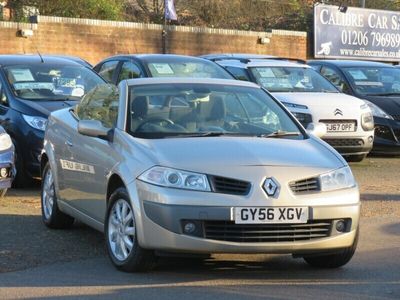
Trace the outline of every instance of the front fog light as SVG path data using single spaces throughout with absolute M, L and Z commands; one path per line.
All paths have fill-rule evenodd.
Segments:
M 203 228 L 202 221 L 198 220 L 182 220 L 181 222 L 182 228 L 181 226 L 183 234 L 196 237 L 203 237 Z
M 186 234 L 190 234 L 194 232 L 195 232 L 196 228 L 196 225 L 194 223 L 190 222 L 189 222 L 185 224 L 184 227 L 184 231 Z
M 1 168 L 0 171 L 0 176 L 3 178 L 7 177 L 8 173 L 7 168 Z
M 346 223 L 342 220 L 340 220 L 336 222 L 336 230 L 339 232 L 344 232 L 346 228 Z

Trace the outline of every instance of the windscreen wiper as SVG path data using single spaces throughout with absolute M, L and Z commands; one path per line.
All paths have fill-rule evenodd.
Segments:
M 268 134 L 263 134 L 259 135 L 259 137 L 268 138 L 277 138 L 291 136 L 298 136 L 302 133 L 298 132 L 291 132 L 279 130 Z
M 178 138 L 185 137 L 209 137 L 228 136 L 244 136 L 248 137 L 249 136 L 255 136 L 253 135 L 241 133 L 227 132 L 221 132 L 209 131 L 211 132 L 207 132 L 189 133 L 183 133 L 174 135 L 166 136 L 164 137 L 167 138 L 173 138 L 180 137 Z

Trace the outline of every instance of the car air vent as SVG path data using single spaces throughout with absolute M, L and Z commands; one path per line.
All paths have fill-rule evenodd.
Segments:
M 327 143 L 333 147 L 345 147 L 350 146 L 348 147 L 358 146 L 362 146 L 364 145 L 364 141 L 361 139 L 324 139 L 326 138 L 322 139 Z
M 214 192 L 227 194 L 240 195 L 247 195 L 249 192 L 251 187 L 251 183 L 250 182 L 234 179 L 218 176 L 209 176 L 210 181 L 212 189 Z
M 296 181 L 289 183 L 290 189 L 291 189 L 293 193 L 298 194 L 316 191 L 320 191 L 320 185 L 319 181 L 317 177 L 312 177 L 314 178 L 309 178 L 302 180 Z
M 310 240 L 324 238 L 330 235 L 332 220 L 311 220 L 304 224 L 236 224 L 232 221 L 204 221 L 204 226 L 205 238 L 208 239 L 224 241 L 245 243 L 286 242 L 290 242 Z

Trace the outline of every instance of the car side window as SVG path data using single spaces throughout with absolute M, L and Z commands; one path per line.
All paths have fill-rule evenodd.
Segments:
M 321 69 L 320 73 L 332 83 L 341 91 L 345 93 L 350 94 L 350 89 L 348 85 L 343 78 L 338 72 L 333 69 L 329 67 L 323 66 Z
M 247 73 L 246 69 L 242 68 L 232 67 L 225 67 L 236 79 L 246 81 L 250 81 L 250 79 Z
M 101 66 L 99 72 L 98 72 L 100 76 L 102 76 L 106 81 L 111 82 L 112 82 L 114 72 L 119 62 L 117 61 L 107 61 Z
M 7 97 L 2 87 L 1 81 L 0 83 L 0 105 L 8 107 L 9 105 Z
M 127 62 L 124 62 L 121 68 L 120 75 L 119 73 L 118 83 L 122 80 L 136 78 L 144 77 L 139 67 L 134 63 L 130 61 L 125 61 Z
M 76 113 L 79 119 L 84 120 L 99 120 L 104 127 L 111 128 L 115 127 L 117 122 L 118 110 L 119 99 L 118 90 L 115 86 L 107 84 L 103 84 L 96 87 L 86 94 L 81 101 L 76 107 Z

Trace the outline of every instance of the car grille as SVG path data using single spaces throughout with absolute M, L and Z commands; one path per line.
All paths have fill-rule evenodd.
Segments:
M 290 189 L 291 189 L 293 193 L 297 194 L 310 192 L 314 191 L 318 191 L 320 190 L 320 186 L 318 178 L 314 177 L 315 178 L 309 178 L 302 180 L 296 181 L 289 183 Z
M 317 239 L 327 237 L 330 235 L 332 220 L 326 220 L 320 221 L 314 220 L 304 224 L 236 224 L 232 221 L 204 221 L 205 238 L 214 240 L 234 242 L 247 243 L 278 242 L 290 242 Z
M 393 131 L 398 141 L 400 142 L 400 129 L 393 129 Z
M 375 125 L 375 134 L 376 136 L 381 138 L 390 140 L 394 140 L 393 134 L 392 133 L 389 127 L 385 126 L 377 125 Z
M 326 142 L 333 147 L 343 147 L 358 146 L 362 146 L 364 145 L 364 141 L 361 139 L 322 139 Z
M 397 121 L 400 121 L 400 115 L 392 115 L 393 119 Z
M 297 119 L 303 126 L 305 129 L 311 122 L 312 124 L 312 115 L 310 114 L 303 113 L 293 112 L 293 114 Z
M 247 195 L 249 192 L 251 187 L 251 183 L 246 181 L 242 181 L 240 180 L 217 176 L 209 176 L 210 181 L 212 189 L 214 192 L 227 194 L 240 195 Z

